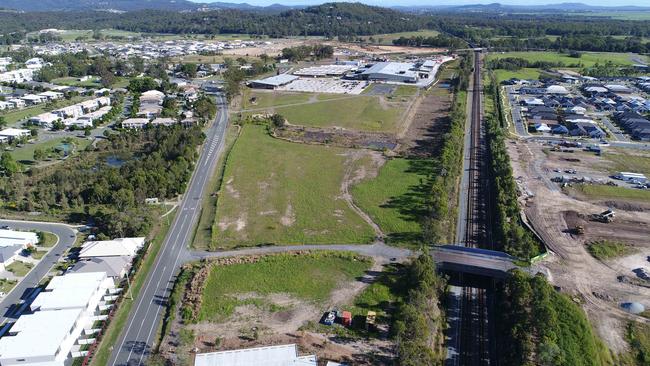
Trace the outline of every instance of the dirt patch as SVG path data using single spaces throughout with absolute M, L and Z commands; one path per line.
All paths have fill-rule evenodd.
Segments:
M 226 191 L 232 198 L 237 199 L 241 196 L 240 195 L 238 191 L 233 188 L 233 182 L 234 178 L 231 177 L 226 183 L 225 186 Z
M 329 145 L 350 148 L 365 148 L 377 150 L 391 150 L 396 148 L 398 144 L 396 137 L 392 134 L 386 133 L 378 133 L 354 131 L 340 128 L 314 128 L 301 126 L 287 125 L 283 128 L 274 130 L 274 137 L 300 143 Z
M 404 117 L 411 122 L 405 126 L 408 127 L 399 134 L 399 145 L 398 152 L 405 155 L 426 158 L 434 157 L 440 147 L 443 135 L 447 130 L 450 124 L 449 115 L 451 104 L 453 98 L 452 94 L 442 87 L 441 84 L 446 84 L 449 80 L 441 80 L 431 91 L 417 98 L 410 115 Z
M 348 158 L 345 163 L 346 167 L 344 176 L 341 185 L 341 195 L 338 197 L 345 200 L 349 207 L 356 213 L 366 222 L 372 227 L 377 238 L 384 238 L 385 235 L 379 226 L 372 219 L 369 215 L 356 205 L 349 190 L 351 186 L 367 178 L 372 178 L 376 177 L 381 167 L 385 161 L 381 153 L 358 150 L 353 150 L 348 154 Z M 358 161 L 369 155 L 371 159 L 371 163 L 367 169 L 363 164 L 358 164 Z
M 293 207 L 292 207 L 291 203 L 289 203 L 286 208 L 285 213 L 280 219 L 280 221 L 282 225 L 287 227 L 291 226 L 295 223 L 296 219 L 295 214 L 293 211 Z
M 650 243 L 647 239 L 650 235 L 650 214 L 645 212 L 618 211 L 614 222 L 609 224 L 595 222 L 590 220 L 589 215 L 607 210 L 607 206 L 579 200 L 564 194 L 549 178 L 549 169 L 558 162 L 553 159 L 549 165 L 543 145 L 532 142 L 509 142 L 507 145 L 512 162 L 513 172 L 517 180 L 521 201 L 528 219 L 551 252 L 549 258 L 537 266 L 543 272 L 549 274 L 549 280 L 562 291 L 581 303 L 598 332 L 610 348 L 617 353 L 626 351 L 627 345 L 624 334 L 624 327 L 627 321 L 632 320 L 647 322 L 647 319 L 627 313 L 620 308 L 621 302 L 635 301 L 650 307 L 650 289 L 629 283 L 619 281 L 619 276 L 630 275 L 627 269 L 598 261 L 587 252 L 585 244 L 591 240 L 604 239 L 616 241 L 623 240 L 635 245 L 646 252 L 650 251 Z M 585 233 L 581 236 L 571 229 L 580 224 L 585 228 Z

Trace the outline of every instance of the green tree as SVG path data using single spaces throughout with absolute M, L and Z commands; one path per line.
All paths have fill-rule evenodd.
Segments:
M 39 148 L 34 149 L 33 158 L 36 161 L 40 161 L 44 159 L 45 159 L 46 156 L 45 151 Z
M 205 121 L 211 120 L 215 116 L 217 111 L 217 107 L 214 99 L 206 96 L 201 96 L 194 104 L 194 112 L 197 117 L 202 120 Z
M 193 63 L 186 63 L 181 65 L 180 71 L 188 78 L 195 78 L 197 74 L 198 68 L 197 64 Z
M 19 172 L 20 168 L 19 164 L 17 163 L 9 152 L 3 152 L 0 158 L 0 172 L 6 176 L 10 177 Z

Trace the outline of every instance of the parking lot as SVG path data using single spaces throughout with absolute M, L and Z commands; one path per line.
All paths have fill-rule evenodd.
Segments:
M 308 92 L 319 93 L 344 94 L 360 95 L 370 83 L 367 81 L 360 81 L 344 80 L 332 78 L 300 78 L 286 85 L 277 88 L 277 90 L 284 91 Z

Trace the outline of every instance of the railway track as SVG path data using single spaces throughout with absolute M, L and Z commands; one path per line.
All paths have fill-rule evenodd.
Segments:
M 471 85 L 472 101 L 471 110 L 469 180 L 467 196 L 467 214 L 465 236 L 462 240 L 462 245 L 469 247 L 491 249 L 491 223 L 489 171 L 487 163 L 487 149 L 484 126 L 482 122 L 482 95 L 481 72 L 482 61 L 480 52 L 475 52 L 473 80 Z M 495 365 L 491 333 L 490 312 L 491 290 L 494 284 L 490 281 L 478 285 L 474 284 L 474 279 L 464 275 L 461 279 L 462 287 L 459 365 L 465 366 L 486 365 Z

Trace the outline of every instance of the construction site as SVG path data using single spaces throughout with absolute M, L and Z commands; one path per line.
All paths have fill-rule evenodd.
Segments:
M 650 251 L 650 201 L 643 195 L 647 193 L 638 182 L 624 181 L 618 172 L 626 167 L 625 162 L 643 172 L 642 164 L 650 155 L 643 151 L 604 148 L 599 151 L 573 143 L 569 146 L 522 139 L 509 141 L 508 147 L 523 209 L 527 221 L 543 241 L 549 251 L 547 258 L 534 266 L 546 275 L 551 283 L 583 306 L 596 330 L 612 351 L 619 353 L 629 350 L 624 329 L 630 320 L 648 323 L 648 313 L 643 311 L 650 306 L 650 281 L 642 275 L 650 265 L 648 255 Z M 641 304 L 632 310 L 628 304 Z

